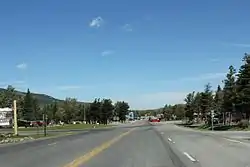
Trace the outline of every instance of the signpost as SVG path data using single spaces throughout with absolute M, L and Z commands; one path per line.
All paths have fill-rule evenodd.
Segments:
M 214 110 L 211 110 L 211 127 L 213 132 L 213 127 L 214 129 L 213 124 L 214 112 Z
M 14 135 L 18 135 L 17 129 L 18 129 L 17 125 L 18 127 L 17 122 L 17 111 L 16 100 L 14 100 L 13 108 L 14 112 Z

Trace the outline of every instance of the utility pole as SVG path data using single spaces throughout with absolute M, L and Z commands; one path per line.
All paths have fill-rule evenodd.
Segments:
M 214 114 L 214 110 L 211 110 L 211 128 L 213 132 L 214 127 L 213 126 L 213 122 Z
M 84 104 L 84 121 L 86 124 L 86 104 Z
M 14 100 L 13 104 L 14 118 L 14 135 L 18 135 L 17 129 L 18 129 L 17 125 L 18 127 L 17 122 L 17 111 L 16 100 Z
M 44 130 L 44 136 L 48 135 L 47 134 L 46 130 L 47 124 L 47 114 L 43 114 L 43 118 Z

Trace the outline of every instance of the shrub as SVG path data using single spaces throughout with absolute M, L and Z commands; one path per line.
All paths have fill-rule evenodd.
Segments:
M 241 120 L 238 124 L 239 127 L 243 129 L 250 127 L 249 126 L 249 121 L 247 120 Z

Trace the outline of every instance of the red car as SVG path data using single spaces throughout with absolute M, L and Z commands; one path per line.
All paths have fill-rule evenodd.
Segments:
M 158 118 L 150 118 L 149 121 L 152 122 L 160 122 L 160 119 Z
M 31 127 L 44 126 L 45 123 L 43 121 L 37 120 L 39 121 L 31 121 L 30 124 Z
M 160 121 L 157 117 L 156 119 L 152 119 L 151 122 L 160 122 Z

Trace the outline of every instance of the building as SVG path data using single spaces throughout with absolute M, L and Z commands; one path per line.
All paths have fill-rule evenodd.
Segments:
M 13 110 L 10 108 L 0 108 L 0 127 L 8 127 L 12 126 L 13 118 Z
M 126 117 L 129 121 L 130 120 L 134 120 L 134 112 L 129 112 L 128 116 L 127 114 Z

